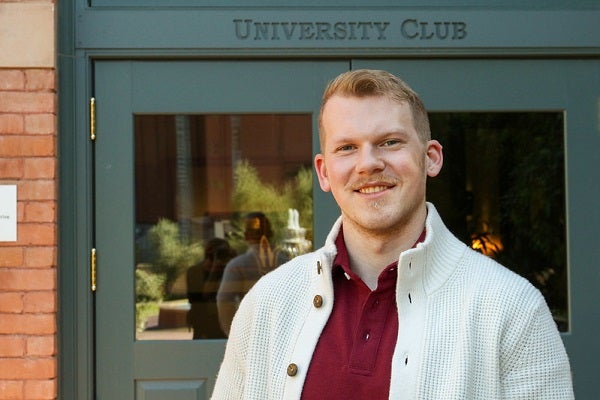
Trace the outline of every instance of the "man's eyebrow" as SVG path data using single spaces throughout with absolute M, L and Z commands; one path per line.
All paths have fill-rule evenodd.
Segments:
M 352 136 L 343 136 L 332 140 L 331 143 L 335 145 L 343 144 L 352 143 L 356 141 L 356 139 L 353 139 Z
M 408 139 L 410 135 L 405 129 L 399 128 L 400 129 L 395 129 L 384 132 L 383 132 L 377 136 L 383 139 L 388 138 L 398 138 L 404 140 L 404 141 L 408 140 Z

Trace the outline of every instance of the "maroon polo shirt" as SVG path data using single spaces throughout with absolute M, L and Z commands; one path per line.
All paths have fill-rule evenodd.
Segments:
M 322 399 L 389 399 L 392 358 L 396 343 L 398 328 L 398 317 L 395 299 L 395 289 L 397 278 L 397 261 L 389 265 L 379 275 L 377 288 L 372 291 L 350 268 L 348 253 L 344 241 L 342 229 L 336 240 L 337 253 L 332 269 L 334 294 L 335 299 L 332 312 L 316 346 L 306 377 L 301 398 L 305 400 Z M 424 232 L 417 242 L 424 241 Z

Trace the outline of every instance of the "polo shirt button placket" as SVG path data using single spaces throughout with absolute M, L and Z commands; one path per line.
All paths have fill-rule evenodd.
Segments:
M 415 275 L 414 274 L 412 267 L 413 259 L 409 260 L 408 267 L 409 275 L 411 276 Z M 409 290 L 408 294 L 408 298 L 409 304 L 412 304 L 413 302 L 412 295 L 411 297 L 411 293 Z

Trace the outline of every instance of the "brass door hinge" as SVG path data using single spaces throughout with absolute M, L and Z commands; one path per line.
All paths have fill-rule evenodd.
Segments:
M 91 248 L 90 263 L 90 269 L 91 291 L 95 292 L 97 287 L 96 283 L 97 275 L 97 252 L 95 248 Z
M 96 110 L 95 99 L 93 96 L 91 99 L 90 97 L 89 108 L 89 123 L 90 139 L 91 141 L 95 141 L 96 137 Z

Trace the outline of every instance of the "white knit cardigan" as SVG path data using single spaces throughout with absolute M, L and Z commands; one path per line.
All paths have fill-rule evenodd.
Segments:
M 573 399 L 573 394 L 569 362 L 562 341 L 543 297 L 529 282 L 485 256 L 471 250 L 447 230 L 434 206 L 428 203 L 425 242 L 399 255 L 396 295 L 399 323 L 398 339 L 393 357 L 389 399 L 486 399 Z M 328 236 L 324 248 L 296 258 L 262 278 L 245 297 L 234 319 L 230 336 L 213 395 L 213 399 L 299 399 L 314 349 L 331 312 L 334 301 L 331 268 L 336 252 L 335 241 L 342 222 L 339 218 Z M 315 301 L 315 296 L 320 296 L 323 302 Z

